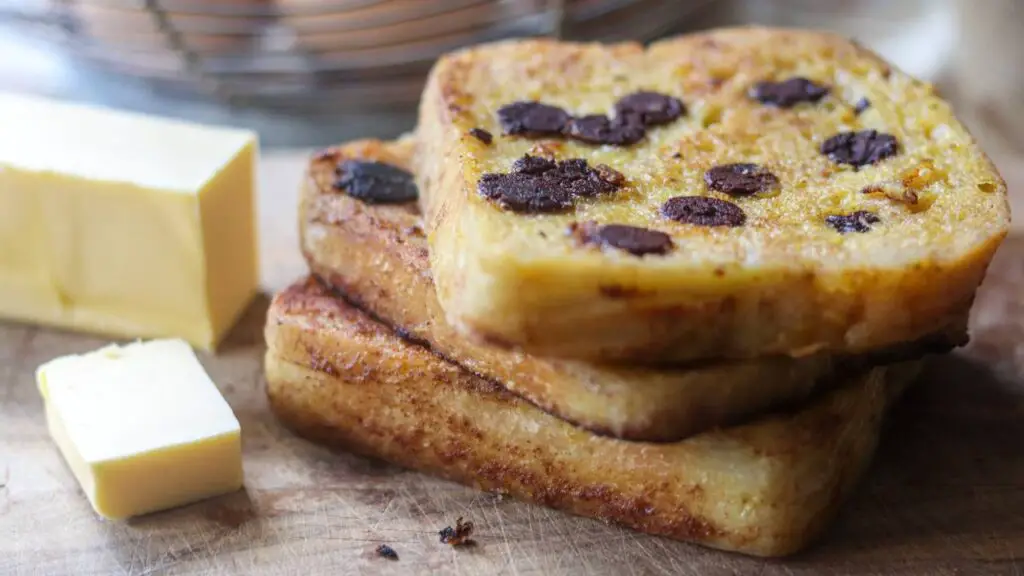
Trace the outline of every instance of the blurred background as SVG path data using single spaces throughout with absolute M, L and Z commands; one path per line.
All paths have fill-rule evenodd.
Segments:
M 1018 57 L 1024 56 L 1024 1 L 1005 0 L 207 0 L 0 0 L 0 89 L 30 92 L 212 123 L 248 127 L 259 131 L 265 151 L 306 149 L 357 137 L 397 135 L 413 126 L 415 106 L 427 68 L 439 54 L 460 46 L 510 36 L 545 35 L 587 40 L 646 40 L 719 25 L 755 23 L 831 29 L 858 39 L 910 73 L 938 84 L 1012 182 L 1021 182 L 1024 171 L 1024 72 L 1019 71 Z

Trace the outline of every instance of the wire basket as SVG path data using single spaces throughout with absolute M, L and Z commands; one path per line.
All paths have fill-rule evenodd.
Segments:
M 0 15 L 108 77 L 146 84 L 146 92 L 168 99 L 196 99 L 228 109 L 260 109 L 262 114 L 372 118 L 398 114 L 406 124 L 418 100 L 427 70 L 439 55 L 462 46 L 509 37 L 550 36 L 581 40 L 650 40 L 684 28 L 689 18 L 714 0 L 218 0 L 214 1 L 182 0 L 22 0 L 21 8 L 0 10 Z

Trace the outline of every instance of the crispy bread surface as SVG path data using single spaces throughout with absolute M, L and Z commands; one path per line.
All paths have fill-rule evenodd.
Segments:
M 326 150 L 312 158 L 300 202 L 300 233 L 303 252 L 312 272 L 358 305 L 405 335 L 427 343 L 434 351 L 478 374 L 495 381 L 548 412 L 599 433 L 638 440 L 671 441 L 714 427 L 739 421 L 746 416 L 804 399 L 818 384 L 827 384 L 832 362 L 823 354 L 798 360 L 782 357 L 685 369 L 663 370 L 593 364 L 579 361 L 539 357 L 478 343 L 451 329 L 436 298 L 428 261 L 428 249 L 415 203 L 387 205 L 365 203 L 334 189 L 335 166 L 347 160 L 378 161 L 409 169 L 413 147 L 411 139 L 390 142 L 363 140 Z
M 828 33 L 751 27 L 719 30 L 662 41 L 647 48 L 631 43 L 606 45 L 537 40 L 508 41 L 469 48 L 442 58 L 432 71 L 421 102 L 417 160 L 432 267 L 440 302 L 453 326 L 475 338 L 546 355 L 589 359 L 664 362 L 718 357 L 747 358 L 776 353 L 800 356 L 812 351 L 861 352 L 911 340 L 961 324 L 993 254 L 1008 230 L 1009 208 L 1003 179 L 931 85 L 911 78 L 854 43 Z M 593 145 L 562 137 L 535 138 L 503 134 L 496 111 L 516 101 L 537 101 L 561 107 L 571 115 L 610 114 L 617 99 L 638 91 L 654 91 L 681 99 L 687 110 L 678 120 L 649 128 L 643 141 L 629 146 Z M 605 164 L 626 177 L 621 190 L 579 200 L 563 213 L 515 214 L 477 192 L 482 174 L 508 173 L 524 154 L 587 160 L 591 166 Z M 637 256 L 621 250 L 584 245 L 566 230 L 577 221 L 638 226 L 668 233 L 675 247 L 666 254 Z M 661 215 L 662 204 L 675 196 L 707 196 L 736 203 L 747 216 L 743 225 L 710 227 L 679 223 Z M 897 153 L 861 167 L 838 163 L 820 149 L 835 134 L 875 129 L 898 139 Z M 735 196 L 709 189 L 704 176 L 712 167 L 732 163 L 755 163 L 771 172 L 779 182 L 773 193 Z M 749 95 L 757 83 L 804 77 L 830 90 L 822 99 L 785 108 L 765 104 Z M 875 215 L 841 232 L 828 219 L 861 211 Z M 469 133 L 475 127 L 495 135 L 490 145 Z
M 278 418 L 307 437 L 483 489 L 680 540 L 761 556 L 787 555 L 801 549 L 821 533 L 865 469 L 876 446 L 884 412 L 916 372 L 916 364 L 874 369 L 794 413 L 766 416 L 753 423 L 703 434 L 675 443 L 652 444 L 601 437 L 549 415 L 495 385 L 404 340 L 357 309 L 327 294 L 312 278 L 275 296 L 266 321 L 266 376 L 269 401 Z

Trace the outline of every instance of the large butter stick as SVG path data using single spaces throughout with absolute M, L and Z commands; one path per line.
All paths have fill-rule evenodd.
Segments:
M 37 372 L 37 382 L 46 407 L 45 411 L 50 434 L 98 515 L 116 520 L 177 506 L 239 489 L 243 484 L 240 427 L 236 417 L 187 344 L 180 340 L 160 340 L 123 346 L 111 346 L 83 355 L 62 357 L 42 365 Z
M 179 337 L 202 349 L 214 348 L 256 292 L 258 275 L 254 213 L 254 169 L 259 145 L 254 133 L 218 128 L 0 93 L 0 247 L 0 317 L 127 337 Z

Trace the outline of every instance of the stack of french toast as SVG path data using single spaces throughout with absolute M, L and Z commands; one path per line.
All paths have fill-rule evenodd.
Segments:
M 266 323 L 268 396 L 278 417 L 302 435 L 490 491 L 666 537 L 761 556 L 793 554 L 819 536 L 867 467 L 880 435 L 884 414 L 919 373 L 922 360 L 965 344 L 971 301 L 1010 222 L 1005 183 L 931 85 L 913 79 L 851 41 L 820 32 L 738 27 L 673 38 L 649 46 L 584 44 L 537 39 L 500 42 L 464 49 L 441 58 L 428 76 L 415 133 L 391 142 L 368 140 L 338 145 L 311 157 L 300 201 L 301 248 L 312 273 L 275 296 Z

